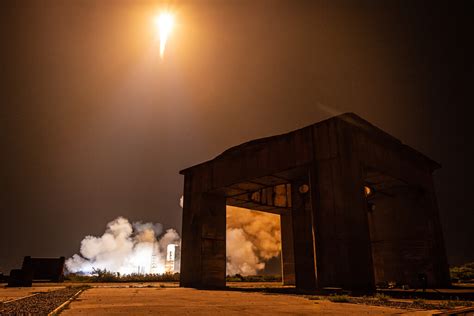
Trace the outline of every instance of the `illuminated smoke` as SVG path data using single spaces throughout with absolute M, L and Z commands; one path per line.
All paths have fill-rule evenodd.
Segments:
M 227 221 L 226 242 L 227 263 L 226 270 L 227 275 L 233 275 L 237 274 L 246 275 L 254 275 L 265 268 L 265 262 L 274 257 L 279 256 L 281 249 L 281 241 L 280 220 L 278 215 L 229 206 L 227 206 L 226 221 Z
M 80 255 L 76 254 L 66 261 L 66 266 L 69 272 L 79 272 L 87 274 L 91 274 L 94 269 L 105 269 L 111 272 L 117 272 L 121 274 L 130 274 L 135 273 L 146 274 L 150 273 L 161 274 L 168 272 L 179 272 L 179 258 L 176 258 L 178 264 L 168 269 L 165 268 L 166 264 L 166 249 L 169 244 L 173 244 L 180 245 L 180 237 L 174 229 L 168 229 L 163 235 L 163 229 L 161 224 L 146 223 L 138 222 L 131 224 L 126 218 L 119 217 L 108 223 L 105 233 L 101 237 L 87 236 L 82 240 L 80 250 Z

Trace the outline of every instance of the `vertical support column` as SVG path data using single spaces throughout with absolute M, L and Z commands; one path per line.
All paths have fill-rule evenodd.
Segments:
M 295 272 L 294 259 L 293 236 L 292 218 L 291 214 L 280 214 L 281 240 L 281 259 L 282 281 L 283 285 L 295 285 Z
M 226 280 L 226 201 L 224 196 L 205 193 L 203 195 L 201 212 L 202 216 L 201 245 L 201 283 L 203 287 L 210 288 L 225 288 Z
M 201 194 L 193 192 L 192 175 L 186 174 L 184 180 L 182 226 L 180 278 L 180 286 L 185 287 L 199 287 L 201 280 L 200 274 L 201 268 L 201 237 L 200 212 Z
M 295 274 L 295 283 L 297 289 L 308 290 L 312 290 L 316 289 L 316 278 L 315 261 L 314 242 L 312 225 L 311 194 L 309 187 L 309 181 L 308 176 L 291 182 L 291 189 L 292 211 L 291 211 L 293 226 L 294 260 Z
M 374 289 L 374 277 L 367 210 L 363 192 L 363 182 L 361 166 L 356 156 L 347 155 L 342 157 L 318 161 L 311 178 L 311 187 L 314 191 L 313 210 L 317 264 L 318 287 L 339 287 L 356 291 L 366 292 Z
M 225 197 L 201 192 L 193 192 L 191 181 L 186 175 L 185 182 L 182 233 L 182 245 L 181 268 L 180 286 L 186 287 L 209 288 L 214 288 L 225 287 L 226 257 L 226 208 Z
M 350 290 L 364 292 L 371 291 L 375 288 L 371 246 L 367 210 L 365 197 L 363 192 L 364 180 L 363 168 L 360 157 L 361 144 L 357 134 L 360 129 L 344 119 L 338 119 L 313 129 L 314 153 L 315 160 L 311 172 L 311 186 L 313 197 L 313 222 L 317 263 L 317 274 L 318 288 L 331 287 L 339 287 Z
M 430 175 L 430 179 L 428 187 L 425 193 L 429 202 L 428 201 L 428 206 L 430 209 L 431 220 L 433 224 L 433 238 L 434 240 L 433 251 L 431 259 L 433 263 L 435 279 L 430 286 L 439 287 L 451 287 L 451 282 L 449 268 L 445 247 L 441 223 L 440 221 L 438 205 L 432 175 Z

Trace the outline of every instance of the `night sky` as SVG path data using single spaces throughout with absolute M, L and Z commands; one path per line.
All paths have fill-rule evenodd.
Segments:
M 253 139 L 291 131 L 344 112 L 354 112 L 442 164 L 443 168 L 434 172 L 441 218 L 450 265 L 474 261 L 473 152 L 473 122 L 469 113 L 473 104 L 473 52 L 470 48 L 474 29 L 472 1 L 447 1 L 443 4 L 433 1 L 212 1 L 68 0 L 18 1 L 3 0 L 0 4 L 1 63 L 0 132 L 2 162 L 0 172 L 0 272 L 8 273 L 11 268 L 20 266 L 23 256 L 69 256 L 77 252 L 83 236 L 103 234 L 106 223 L 120 215 L 135 221 L 153 221 L 181 230 L 181 210 L 179 206 L 183 180 L 177 171 L 214 157 L 229 147 Z M 160 60 L 153 20 L 164 3 L 175 11 L 177 24 L 169 40 L 164 60 Z

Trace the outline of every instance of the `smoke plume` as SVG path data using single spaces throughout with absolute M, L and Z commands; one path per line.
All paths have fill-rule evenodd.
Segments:
M 280 221 L 278 215 L 250 210 L 231 206 L 227 206 L 227 211 L 226 216 L 227 226 L 226 237 L 227 241 L 226 246 L 227 260 L 226 271 L 227 275 L 241 274 L 242 275 L 254 275 L 265 268 L 265 262 L 270 259 L 279 255 L 281 250 L 281 242 Z
M 108 223 L 105 233 L 101 237 L 87 236 L 81 241 L 80 254 L 74 255 L 66 261 L 66 266 L 69 272 L 79 272 L 87 274 L 92 273 L 94 269 L 100 269 L 123 274 L 139 273 L 143 274 L 148 273 L 152 273 L 161 274 L 167 272 L 179 272 L 179 256 L 176 260 L 176 264 L 171 265 L 166 260 L 166 249 L 169 244 L 173 244 L 180 245 L 180 237 L 174 229 L 169 229 L 163 233 L 163 228 L 161 224 L 146 223 L 138 222 L 131 224 L 126 218 L 119 217 Z
M 165 233 L 161 224 L 136 222 L 132 224 L 126 218 L 119 217 L 107 224 L 106 230 L 101 237 L 87 236 L 81 241 L 80 254 L 75 254 L 65 262 L 69 272 L 91 274 L 95 268 L 123 274 L 142 273 L 140 274 L 151 273 L 161 274 L 167 272 L 179 272 L 180 258 L 177 254 L 174 263 L 167 262 L 167 248 L 170 244 L 179 246 L 181 242 L 180 237 L 174 229 L 168 229 Z M 266 261 L 279 255 L 281 250 L 281 237 L 279 216 L 277 215 L 228 206 L 226 214 L 227 229 L 226 234 L 226 248 L 227 258 L 226 271 L 228 275 L 254 275 L 262 271 L 265 267 Z

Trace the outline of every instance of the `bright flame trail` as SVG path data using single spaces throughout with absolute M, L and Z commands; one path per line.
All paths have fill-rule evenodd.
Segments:
M 163 12 L 157 17 L 156 22 L 158 28 L 160 43 L 160 56 L 162 60 L 164 56 L 164 53 L 167 41 L 172 30 L 174 25 L 174 16 L 169 12 Z

